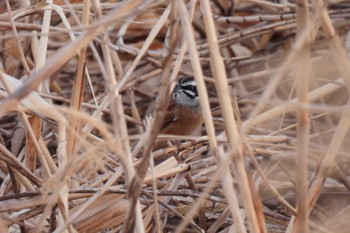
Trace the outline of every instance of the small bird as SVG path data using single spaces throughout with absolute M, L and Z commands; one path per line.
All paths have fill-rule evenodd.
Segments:
M 164 121 L 162 127 L 161 134 L 185 135 L 190 135 L 203 123 L 203 119 L 202 114 L 200 110 L 200 105 L 195 80 L 191 77 L 187 76 L 179 79 L 175 88 L 172 94 L 172 98 L 169 102 L 165 115 Z M 159 148 L 159 144 L 157 147 Z

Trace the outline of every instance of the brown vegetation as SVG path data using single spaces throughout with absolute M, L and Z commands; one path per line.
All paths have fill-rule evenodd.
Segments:
M 349 192 L 349 113 L 350 67 L 347 50 L 350 46 L 350 3 L 340 0 L 287 1 L 239 0 L 191 0 L 157 1 L 127 0 L 123 1 L 69 0 L 45 1 L 5 0 L 0 2 L 0 79 L 1 83 L 0 124 L 0 232 L 308 232 L 347 232 L 350 227 Z M 204 123 L 198 134 L 184 137 L 159 134 L 165 107 L 177 79 L 181 75 L 194 75 L 198 87 Z M 163 149 L 153 150 L 156 140 L 164 140 L 168 143 Z

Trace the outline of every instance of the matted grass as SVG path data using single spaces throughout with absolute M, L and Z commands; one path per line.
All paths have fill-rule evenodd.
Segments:
M 0 232 L 349 232 L 349 145 L 350 107 L 349 103 L 350 67 L 347 50 L 350 46 L 350 4 L 346 1 L 283 1 L 237 0 L 143 1 L 139 0 L 113 1 L 19 1 L 5 0 L 0 3 L 1 54 L 0 61 L 1 100 L 0 107 Z M 178 77 L 192 75 L 197 84 L 204 124 L 193 136 L 160 135 L 163 116 L 172 90 Z M 154 150 L 157 140 L 167 140 L 167 146 Z

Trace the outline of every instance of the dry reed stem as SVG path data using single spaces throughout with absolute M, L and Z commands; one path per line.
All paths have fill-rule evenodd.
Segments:
M 307 196 L 308 188 L 308 163 L 310 127 L 309 110 L 300 108 L 297 111 L 297 150 L 296 163 L 299 164 L 298 169 L 297 182 L 296 186 L 297 190 L 297 199 L 295 220 L 292 232 L 308 232 L 309 227 L 307 202 L 305 198 Z M 297 99 L 298 103 L 304 105 L 308 104 L 309 99 L 308 96 L 310 72 L 310 55 L 309 46 L 311 39 L 312 31 L 309 29 L 307 41 L 303 48 L 301 49 L 299 57 L 300 60 L 297 68 L 296 77 L 296 85 Z M 299 0 L 296 2 L 297 24 L 297 36 L 302 36 L 303 30 L 310 28 L 308 21 L 309 21 L 308 2 L 303 0 Z
M 42 68 L 45 64 L 46 60 L 48 42 L 49 36 L 49 32 L 51 20 L 51 9 L 44 10 L 44 14 L 41 31 L 39 42 L 38 51 L 36 58 L 35 65 L 35 69 L 38 70 Z M 63 227 L 65 219 L 68 214 L 68 181 L 62 188 L 59 195 L 60 202 L 64 207 L 59 209 L 63 212 L 60 212 L 58 218 L 58 225 Z M 58 168 L 61 168 L 65 166 L 68 160 L 67 156 L 66 145 L 65 148 L 57 155 L 59 156 L 58 161 Z M 35 227 L 34 231 L 37 232 L 42 228 L 45 219 L 51 209 L 51 205 L 50 204 L 46 206 L 43 214 L 40 219 L 38 224 Z M 49 92 L 49 84 L 48 79 L 44 80 L 36 89 L 40 91 L 44 89 L 44 92 Z M 46 4 L 52 4 L 53 2 L 52 0 L 48 0 Z M 32 137 L 32 141 L 37 139 Z M 41 123 L 41 119 L 37 119 L 40 121 Z
M 9 0 L 6 0 L 5 3 L 9 14 L 9 18 L 12 29 L 13 33 L 14 32 L 17 44 L 21 62 L 24 68 L 29 75 L 30 71 L 30 70 L 27 62 L 24 55 L 23 48 L 22 48 L 20 40 L 18 35 L 16 26 L 15 25 L 13 14 L 10 7 Z
M 224 64 L 219 49 L 214 24 L 210 7 L 209 2 L 205 0 L 201 2 L 201 8 L 203 13 L 206 32 L 209 46 L 211 62 L 210 62 L 212 71 L 216 82 L 216 87 L 224 119 L 226 133 L 233 155 L 232 159 L 237 167 L 240 175 L 240 188 L 242 188 L 243 199 L 247 213 L 249 225 L 251 227 L 250 231 L 255 232 L 265 232 L 265 225 L 263 221 L 259 223 L 253 205 L 252 197 L 247 175 L 245 168 L 243 157 L 241 136 L 238 131 L 237 124 L 235 120 L 234 113 L 229 92 L 228 84 Z M 239 232 L 245 232 L 245 228 L 239 228 Z M 240 222 L 238 226 L 244 226 Z M 237 212 L 234 216 L 238 217 Z M 239 221 L 242 219 L 238 218 L 237 220 Z M 237 210 L 237 208 L 230 208 Z
M 71 99 L 71 107 L 76 110 L 81 110 L 83 100 L 82 99 L 83 95 L 83 91 L 85 72 L 87 72 L 85 65 L 86 63 L 86 48 L 82 48 L 79 54 L 79 60 L 73 88 L 73 95 Z M 90 2 L 89 0 L 84 2 L 82 19 L 82 23 L 85 27 L 89 24 Z M 70 156 L 70 154 L 74 154 L 76 142 L 76 138 L 75 138 L 74 134 L 70 133 L 67 137 L 68 144 L 67 145 L 67 152 Z M 70 122 L 70 126 L 72 130 L 71 132 L 81 132 L 80 126 L 80 122 L 73 118 Z
M 153 214 L 155 221 L 155 228 L 157 233 L 160 233 L 161 231 L 161 224 L 159 212 L 159 206 L 158 201 L 155 201 L 154 204 L 154 214 Z M 151 155 L 149 163 L 150 163 L 150 167 L 152 175 L 152 186 L 153 190 L 157 190 L 156 175 L 154 169 L 154 159 L 152 155 Z M 153 195 L 153 200 L 158 200 L 158 196 L 156 192 L 154 192 Z
M 183 30 L 184 36 L 188 44 L 189 54 L 191 58 L 191 66 L 193 71 L 194 77 L 196 81 L 198 93 L 200 101 L 201 111 L 202 111 L 206 129 L 207 134 L 209 139 L 209 143 L 212 150 L 215 150 L 217 143 L 215 139 L 215 132 L 213 123 L 212 116 L 209 105 L 207 90 L 203 78 L 203 74 L 200 63 L 197 49 L 196 48 L 196 43 L 194 37 L 193 29 L 191 26 L 190 19 L 188 15 L 188 12 L 185 5 L 183 1 L 178 1 L 177 4 L 180 19 Z
M 223 193 L 224 193 L 227 200 L 228 200 L 228 204 L 236 224 L 235 224 L 238 232 L 242 232 L 243 233 L 248 231 L 245 229 L 244 222 L 240 213 L 238 201 L 236 195 L 232 186 L 233 182 L 233 181 L 229 167 L 230 163 L 228 163 L 228 159 L 225 157 L 227 156 L 224 152 L 222 147 L 218 147 L 219 166 L 223 169 L 221 172 L 221 181 L 223 185 Z

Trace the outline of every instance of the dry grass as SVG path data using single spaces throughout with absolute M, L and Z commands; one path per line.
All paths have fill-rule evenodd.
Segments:
M 350 4 L 346 1 L 271 1 L 253 0 L 149 1 L 133 0 L 120 2 L 91 0 L 49 0 L 45 2 L 4 0 L 0 4 L 1 53 L 0 62 L 1 100 L 0 107 L 0 232 L 275 232 L 348 232 L 350 212 L 349 148 L 350 105 L 348 101 L 350 88 L 350 65 L 346 48 L 350 48 Z M 183 137 L 159 134 L 167 102 L 177 77 L 190 74 L 195 77 L 205 122 L 196 135 Z M 154 151 L 153 146 L 160 139 L 169 141 L 168 146 Z

